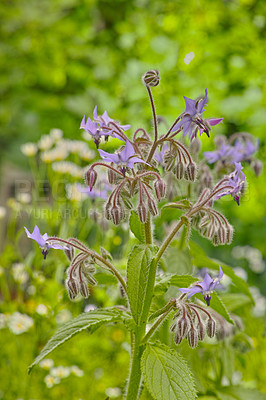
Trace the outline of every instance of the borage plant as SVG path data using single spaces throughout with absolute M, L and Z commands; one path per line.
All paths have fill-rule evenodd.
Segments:
M 156 115 L 151 88 L 159 84 L 159 71 L 148 71 L 142 79 L 149 96 L 153 115 L 154 133 L 153 138 L 142 128 L 137 129 L 131 140 L 125 133 L 130 127 L 111 119 L 106 112 L 100 116 L 95 107 L 92 119 L 83 117 L 80 127 L 94 140 L 97 149 L 113 137 L 122 141 L 121 147 L 113 154 L 99 149 L 100 160 L 94 163 L 86 170 L 85 179 L 89 191 L 93 191 L 104 178 L 97 175 L 105 167 L 112 190 L 106 202 L 104 212 L 106 218 L 116 225 L 128 220 L 129 228 L 138 241 L 128 254 L 127 277 L 123 276 L 115 266 L 109 253 L 104 248 L 99 254 L 76 238 L 65 239 L 41 234 L 37 225 L 31 234 L 25 227 L 27 236 L 38 243 L 45 259 L 50 248 L 63 250 L 70 261 L 65 285 L 71 301 L 78 296 L 89 297 L 89 285 L 97 285 L 94 275 L 97 267 L 108 270 L 116 277 L 124 297 L 120 306 L 89 311 L 68 322 L 52 337 L 31 366 L 30 369 L 57 347 L 76 334 L 88 328 L 91 333 L 105 323 L 123 323 L 131 334 L 131 355 L 129 377 L 124 390 L 125 398 L 129 400 L 139 399 L 144 388 L 155 399 L 196 399 L 197 393 L 192 374 L 187 363 L 178 351 L 178 347 L 174 347 L 155 339 L 163 323 L 172 318 L 173 322 L 170 328 L 176 346 L 185 340 L 192 349 L 207 337 L 220 339 L 233 332 L 232 320 L 214 289 L 219 289 L 224 273 L 233 279 L 234 275 L 228 266 L 220 267 L 214 263 L 208 266 L 208 257 L 195 264 L 199 267 L 209 267 L 218 271 L 210 276 L 207 272 L 200 279 L 187 274 L 178 274 L 180 260 L 176 259 L 176 274 L 169 273 L 163 256 L 179 232 L 182 245 L 189 248 L 197 261 L 201 250 L 188 239 L 192 227 L 215 245 L 231 244 L 233 236 L 233 228 L 224 215 L 213 207 L 217 199 L 230 194 L 238 205 L 245 186 L 245 178 L 240 161 L 249 161 L 257 172 L 259 164 L 253 155 L 258 147 L 249 134 L 235 134 L 232 143 L 227 143 L 220 137 L 217 151 L 204 153 L 207 161 L 217 165 L 212 171 L 203 161 L 197 161 L 200 148 L 199 136 L 204 133 L 210 136 L 211 127 L 222 122 L 222 118 L 204 118 L 203 113 L 208 101 L 207 89 L 204 96 L 195 100 L 185 97 L 186 109 L 176 119 L 168 131 L 159 135 L 159 119 Z M 159 210 L 180 210 L 181 216 L 174 226 L 170 226 L 161 244 L 156 241 L 153 232 L 153 219 L 159 214 Z M 176 296 L 165 301 L 164 294 L 170 286 L 176 286 Z M 187 194 L 176 199 L 175 188 Z M 163 207 L 158 206 L 163 199 Z

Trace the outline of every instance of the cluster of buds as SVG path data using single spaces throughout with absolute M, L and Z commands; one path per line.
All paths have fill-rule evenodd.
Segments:
M 89 298 L 89 290 L 88 286 L 89 284 L 93 286 L 97 284 L 97 282 L 94 278 L 93 275 L 96 271 L 93 260 L 89 257 L 87 253 L 81 252 L 74 256 L 74 250 L 72 246 L 67 246 L 65 249 L 65 253 L 71 262 L 71 263 L 67 271 L 67 278 L 65 282 L 65 285 L 70 299 L 73 300 L 78 296 L 79 292 L 83 298 Z
M 229 244 L 232 242 L 234 230 L 232 225 L 228 221 L 221 213 L 211 208 L 206 208 L 206 212 L 202 212 L 202 217 L 198 223 L 198 228 L 199 232 L 202 236 L 207 238 L 212 241 L 215 246 L 220 245 Z
M 178 312 L 174 315 L 173 319 L 175 319 L 175 321 L 170 328 L 171 331 L 174 332 L 174 340 L 176 344 L 180 344 L 185 337 L 187 339 L 190 347 L 195 348 L 199 341 L 203 341 L 206 334 L 211 338 L 215 336 L 216 330 L 216 322 L 209 312 L 202 307 L 194 304 L 180 301 L 176 304 L 179 308 Z M 207 315 L 207 319 L 203 317 L 204 314 Z
M 197 168 L 185 146 L 178 141 L 174 140 L 170 142 L 171 144 L 169 149 L 165 151 L 164 155 L 164 159 L 165 169 L 168 171 L 172 170 L 178 180 L 185 179 L 189 181 L 195 181 L 197 174 Z

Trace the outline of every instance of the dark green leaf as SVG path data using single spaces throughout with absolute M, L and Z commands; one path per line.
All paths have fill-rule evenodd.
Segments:
M 130 229 L 137 239 L 141 242 L 145 242 L 145 229 L 144 224 L 141 223 L 136 212 L 134 211 L 132 211 L 129 219 L 129 223 Z

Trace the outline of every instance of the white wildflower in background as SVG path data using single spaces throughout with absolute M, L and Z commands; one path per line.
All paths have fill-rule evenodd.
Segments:
M 45 281 L 45 277 L 42 273 L 38 271 L 34 271 L 33 273 L 33 277 L 36 281 L 39 284 L 43 284 Z
M 96 305 L 90 304 L 89 304 L 85 306 L 84 312 L 88 312 L 96 309 L 97 308 Z
M 25 268 L 24 264 L 20 263 L 14 263 L 12 267 L 12 274 L 15 281 L 20 284 L 25 284 L 29 278 L 29 276 L 25 269 Z
M 3 219 L 6 215 L 7 211 L 5 207 L 1 206 L 0 207 L 0 220 Z
M 65 378 L 69 376 L 71 372 L 71 368 L 62 366 L 57 366 L 59 367 L 55 367 L 50 370 L 50 374 L 55 377 L 60 379 Z
M 35 295 L 36 291 L 36 287 L 34 285 L 30 285 L 27 289 L 27 294 L 31 296 Z
M 36 308 L 36 312 L 40 315 L 45 316 L 43 315 L 47 315 L 48 311 L 47 307 L 43 304 L 39 304 Z
M 41 361 L 40 360 L 39 367 L 46 370 L 51 370 L 49 369 L 53 368 L 54 364 L 54 361 L 51 359 L 45 359 Z
M 63 310 L 62 310 L 56 315 L 55 319 L 57 323 L 58 324 L 62 324 L 68 321 L 72 318 L 72 315 L 70 311 L 66 309 Z
M 88 196 L 84 193 L 80 192 L 77 187 L 76 184 L 67 184 L 66 187 L 66 196 L 69 200 L 74 201 L 80 201 L 85 200 Z
M 30 204 L 32 199 L 31 194 L 29 193 L 24 192 L 20 192 L 16 194 L 16 200 L 23 204 Z
M 58 161 L 63 160 L 67 158 L 69 154 L 67 149 L 63 146 L 62 147 L 60 143 L 60 146 L 56 146 L 54 149 L 45 151 L 41 154 L 41 158 L 43 162 L 47 163 L 51 163 L 55 161 Z
M 40 139 L 38 143 L 38 145 L 39 149 L 43 151 L 48 150 L 53 146 L 54 142 L 52 137 L 48 135 L 43 135 Z
M 91 161 L 95 156 L 95 152 L 93 152 L 93 151 L 89 149 L 84 149 L 86 150 L 82 150 L 79 154 L 81 159 L 85 161 Z
M 52 388 L 55 385 L 60 383 L 60 379 L 51 375 L 47 375 L 44 379 L 45 383 L 48 388 Z
M 83 177 L 84 173 L 84 172 L 83 168 L 80 167 L 74 163 L 70 161 L 58 161 L 60 162 L 56 162 L 52 163 L 52 169 L 56 172 L 63 174 L 69 174 L 74 177 L 81 178 Z
M 115 398 L 121 396 L 121 392 L 120 388 L 114 387 L 116 388 L 107 388 L 105 393 L 106 393 L 107 396 L 111 398 Z
M 31 157 L 35 156 L 38 150 L 37 144 L 29 142 L 24 144 L 23 144 L 20 149 L 23 154 L 29 157 Z
M 189 65 L 189 63 L 193 60 L 195 56 L 194 52 L 191 52 L 187 54 L 186 55 L 184 59 L 184 63 L 187 65 Z
M 71 373 L 78 377 L 82 377 L 84 375 L 84 371 L 79 368 L 75 365 L 70 367 Z
M 49 134 L 52 138 L 55 142 L 56 141 L 60 140 L 63 136 L 63 131 L 60 129 L 59 129 L 53 128 L 55 129 L 51 129 L 49 133 Z
M 34 322 L 32 318 L 25 314 L 22 314 L 18 312 L 14 312 L 10 317 L 8 321 L 8 327 L 12 333 L 16 334 L 17 335 L 21 334 L 27 331 L 32 327 Z

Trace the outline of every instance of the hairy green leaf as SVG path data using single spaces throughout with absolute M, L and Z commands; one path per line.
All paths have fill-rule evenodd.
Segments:
M 104 324 L 112 322 L 121 321 L 125 318 L 127 318 L 127 314 L 122 311 L 118 309 L 113 307 L 108 309 L 98 309 L 87 312 L 80 315 L 72 320 L 67 322 L 61 327 L 58 330 L 55 334 L 47 343 L 35 360 L 29 367 L 29 371 L 44 358 L 55 349 L 71 338 L 78 333 L 88 328 L 90 333 L 92 333 L 98 328 Z
M 134 211 L 132 211 L 129 219 L 129 223 L 130 229 L 131 231 L 140 242 L 145 242 L 145 231 L 144 224 L 141 223 L 136 212 Z
M 128 295 L 131 311 L 134 319 L 137 324 L 139 324 L 142 315 L 147 286 L 149 285 L 149 268 L 151 261 L 157 250 L 157 246 L 149 245 L 136 245 L 131 252 L 128 259 L 127 272 L 127 281 Z
M 141 367 L 144 378 L 145 384 L 155 400 L 193 400 L 197 397 L 193 379 L 190 371 L 185 361 L 175 350 L 171 349 L 167 346 L 157 343 L 155 344 L 148 344 L 142 356 Z

